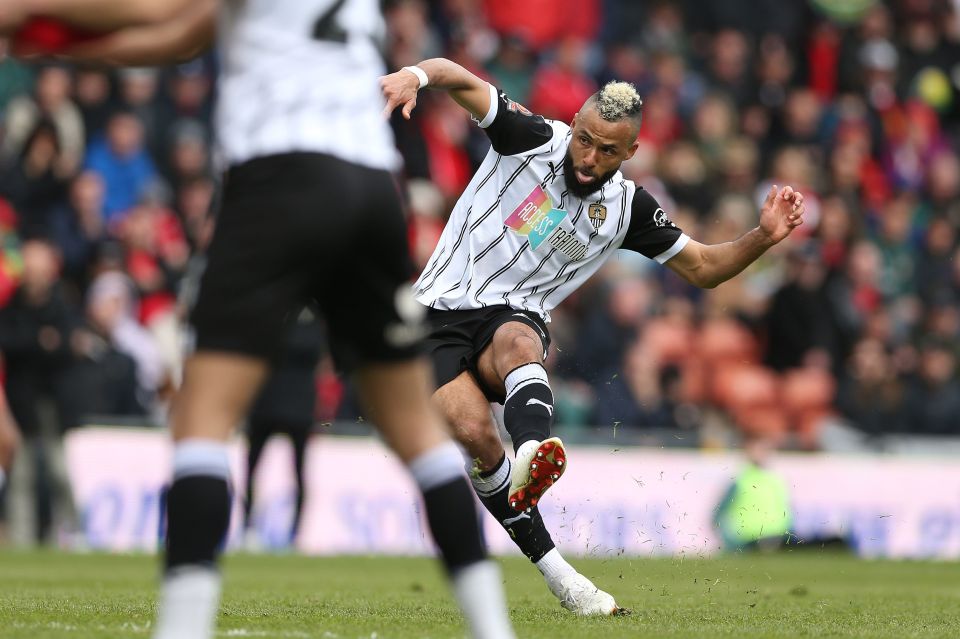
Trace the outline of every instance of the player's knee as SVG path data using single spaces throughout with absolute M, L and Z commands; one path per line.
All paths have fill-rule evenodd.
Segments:
M 517 367 L 529 363 L 541 363 L 543 359 L 543 347 L 541 341 L 532 334 L 518 332 L 512 334 L 501 342 L 501 348 L 497 349 L 497 368 L 502 376 Z
M 481 469 L 485 470 L 498 462 L 503 453 L 503 446 L 499 434 L 493 420 L 473 418 L 458 420 L 454 425 L 454 436 L 472 459 L 479 460 Z

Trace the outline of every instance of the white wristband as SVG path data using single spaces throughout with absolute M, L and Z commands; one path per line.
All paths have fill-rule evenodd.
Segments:
M 419 89 L 421 89 L 428 85 L 429 81 L 427 74 L 418 66 L 406 66 L 402 68 L 402 69 L 412 73 L 418 78 L 419 82 Z

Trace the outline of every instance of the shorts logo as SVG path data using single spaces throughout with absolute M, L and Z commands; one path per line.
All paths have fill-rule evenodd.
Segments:
M 607 215 L 607 207 L 598 203 L 594 203 L 589 206 L 588 211 L 588 216 L 594 228 L 595 229 L 599 229 L 606 219 Z
M 531 193 L 513 212 L 504 222 L 506 226 L 514 230 L 518 235 L 526 236 L 532 249 L 536 249 L 559 225 L 567 214 L 565 210 L 553 208 L 552 201 L 539 185 Z
M 415 345 L 429 333 L 425 322 L 427 311 L 426 307 L 417 302 L 409 286 L 403 285 L 394 294 L 394 308 L 397 314 L 399 321 L 389 323 L 384 330 L 384 335 L 387 343 L 394 348 L 408 348 Z
M 531 116 L 532 112 L 530 111 L 523 105 L 508 99 L 507 102 L 507 106 L 510 111 L 518 112 L 524 115 Z

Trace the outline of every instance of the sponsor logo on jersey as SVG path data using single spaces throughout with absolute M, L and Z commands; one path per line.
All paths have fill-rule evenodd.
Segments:
M 505 225 L 513 230 L 519 235 L 527 237 L 532 249 L 536 249 L 556 229 L 567 214 L 565 210 L 553 208 L 552 200 L 542 189 L 539 184 L 505 221 Z
M 553 208 L 552 200 L 538 184 L 503 223 L 519 235 L 527 237 L 531 248 L 535 250 L 546 240 L 548 244 L 573 260 L 580 260 L 587 253 L 587 247 L 559 226 L 568 213 L 564 210 Z M 603 212 L 605 218 L 605 206 Z

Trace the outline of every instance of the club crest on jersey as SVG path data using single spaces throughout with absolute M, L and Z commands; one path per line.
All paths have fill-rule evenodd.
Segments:
M 606 219 L 607 215 L 607 207 L 598 203 L 594 203 L 589 206 L 588 211 L 588 216 L 594 228 L 595 229 L 599 229 Z
M 514 209 L 504 222 L 505 226 L 515 231 L 518 235 L 527 237 L 530 247 L 535 250 L 546 240 L 550 247 L 554 248 L 573 260 L 578 260 L 584 257 L 587 251 L 587 246 L 578 241 L 574 236 L 560 228 L 560 224 L 568 214 L 565 210 L 553 208 L 552 200 L 539 185 Z

